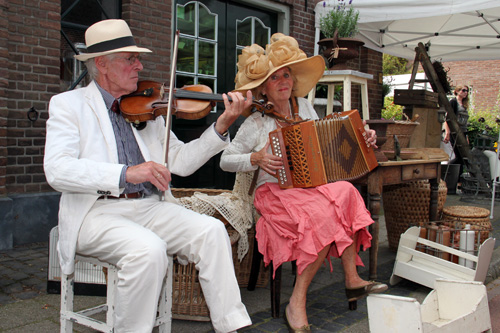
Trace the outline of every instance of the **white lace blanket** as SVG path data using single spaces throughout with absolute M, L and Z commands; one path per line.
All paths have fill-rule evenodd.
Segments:
M 253 226 L 254 217 L 253 196 L 248 194 L 253 175 L 253 172 L 237 173 L 234 187 L 232 192 L 222 193 L 218 195 L 210 195 L 196 191 L 191 197 L 186 197 L 178 198 L 178 201 L 185 207 L 202 214 L 213 215 L 215 211 L 219 212 L 238 233 L 240 237 L 238 241 L 238 260 L 241 261 L 248 251 L 249 247 L 247 231 Z

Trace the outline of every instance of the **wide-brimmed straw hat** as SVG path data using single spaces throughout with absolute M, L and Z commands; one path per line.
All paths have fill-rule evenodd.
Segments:
M 243 49 L 242 53 L 238 58 L 238 72 L 235 78 L 235 90 L 242 92 L 256 88 L 266 81 L 273 73 L 284 67 L 289 67 L 292 74 L 295 79 L 292 95 L 298 97 L 303 97 L 309 93 L 316 84 L 323 74 L 325 69 L 325 62 L 322 56 L 319 55 L 308 58 L 306 54 L 299 48 L 298 43 L 293 37 L 287 36 L 281 33 L 276 33 L 271 36 L 271 43 L 267 45 L 265 51 L 261 46 L 254 44 Z
M 86 30 L 85 38 L 87 53 L 84 53 L 74 56 L 77 60 L 84 61 L 96 57 L 119 52 L 138 52 L 140 53 L 153 52 L 146 48 L 142 48 L 137 46 L 128 25 L 124 20 L 118 19 L 109 19 L 95 23 Z

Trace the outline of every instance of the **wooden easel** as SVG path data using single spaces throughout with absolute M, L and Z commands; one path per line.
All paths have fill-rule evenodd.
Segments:
M 462 158 L 464 161 L 470 174 L 477 180 L 481 189 L 487 189 L 488 187 L 482 173 L 478 166 L 473 155 L 471 153 L 467 140 L 458 123 L 457 118 L 446 95 L 443 87 L 440 82 L 436 72 L 431 62 L 423 44 L 419 43 L 415 50 L 416 54 L 411 77 L 409 84 L 409 89 L 413 89 L 414 83 L 422 80 L 416 80 L 416 76 L 418 69 L 420 63 L 423 68 L 427 78 L 425 81 L 430 83 L 434 92 L 438 93 L 438 101 L 440 106 L 444 107 L 447 114 L 446 119 L 448 125 L 450 129 L 450 133 Z

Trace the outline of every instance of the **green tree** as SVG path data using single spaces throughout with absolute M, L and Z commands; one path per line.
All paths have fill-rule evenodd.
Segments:
M 406 74 L 410 73 L 410 71 L 407 67 L 408 61 L 407 59 L 394 56 L 387 54 L 383 54 L 383 75 L 391 75 Z

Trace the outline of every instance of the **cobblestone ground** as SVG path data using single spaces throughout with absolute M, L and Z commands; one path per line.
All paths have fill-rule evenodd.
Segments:
M 21 300 L 30 299 L 42 294 L 46 294 L 48 259 L 48 243 L 34 243 L 29 245 L 17 247 L 14 249 L 0 252 L 0 305 L 11 303 Z
M 343 282 L 337 282 L 308 294 L 308 302 L 307 309 L 309 321 L 312 325 L 315 332 L 338 332 L 343 331 L 354 324 L 362 321 L 366 319 L 368 315 L 366 299 L 358 301 L 357 311 L 349 311 Z M 270 311 L 266 310 L 252 315 L 253 326 L 239 331 L 243 332 L 289 332 L 284 322 L 283 315 L 286 304 L 282 304 L 280 312 L 281 317 L 276 319 L 270 317 Z M 415 297 L 415 293 L 423 295 L 428 293 L 430 289 L 408 281 L 403 281 L 394 287 L 390 287 L 386 293 L 394 295 Z M 383 282 L 389 285 L 389 279 L 392 273 L 393 264 L 388 264 L 383 266 L 379 266 L 378 275 L 378 281 Z
M 0 251 L 0 332 L 53 332 L 58 330 L 59 324 L 58 316 L 59 300 L 58 295 L 47 295 L 48 257 L 48 243 L 36 243 L 9 250 Z M 345 296 L 343 280 L 339 274 L 341 270 L 338 266 L 334 270 L 335 280 L 326 268 L 322 274 L 327 277 L 319 283 L 317 288 L 309 292 L 307 308 L 309 320 L 316 332 L 368 333 L 366 299 L 358 301 L 357 311 L 348 311 L 348 303 Z M 251 314 L 253 325 L 239 331 L 244 332 L 288 332 L 282 315 L 286 304 L 286 297 L 290 295 L 292 277 L 290 273 L 283 276 L 282 299 L 281 318 L 272 318 L 269 308 L 269 289 L 262 288 L 251 293 L 242 288 L 242 297 Z M 500 251 L 497 243 L 490 267 L 495 275 L 487 278 L 489 299 L 491 309 L 500 310 L 500 279 L 491 282 L 491 278 L 496 279 L 500 274 Z M 395 295 L 416 297 L 420 303 L 430 290 L 429 288 L 404 280 L 395 286 L 390 286 L 386 293 Z M 388 284 L 394 263 L 395 253 L 389 251 L 386 241 L 379 250 L 378 275 L 377 280 Z M 179 320 L 174 320 L 172 327 L 175 333 L 212 332 L 210 323 Z M 469 205 L 489 208 L 489 202 L 485 200 L 470 202 L 459 201 L 460 196 L 448 196 L 447 205 Z M 491 222 L 493 227 L 492 236 L 500 240 L 500 202 L 496 202 L 495 217 Z M 492 321 L 500 331 L 500 317 L 495 310 L 492 314 Z M 256 299 L 260 306 L 253 309 L 249 298 Z M 360 268 L 360 274 L 364 279 L 367 275 L 367 268 Z M 362 253 L 363 262 L 367 263 L 367 253 Z M 91 299 L 79 297 L 79 301 L 86 302 Z M 89 332 L 78 328 L 74 328 L 81 332 Z M 339 265 L 338 259 L 333 265 Z M 380 232 L 385 233 L 384 226 Z
M 48 243 L 37 243 L 27 246 L 23 246 L 10 250 L 0 252 L 0 307 L 7 304 L 30 299 L 47 293 Z M 308 317 L 316 332 L 337 332 L 345 329 L 354 323 L 359 322 L 367 318 L 367 312 L 366 299 L 358 301 L 357 311 L 348 311 L 348 304 L 345 295 L 343 282 L 336 282 L 312 292 L 308 295 Z M 286 304 L 285 302 L 280 310 L 281 318 L 272 318 L 269 309 L 252 314 L 253 325 L 239 331 L 244 332 L 286 332 L 287 328 L 282 315 Z M 388 289 L 388 293 L 399 295 L 409 295 L 416 290 L 423 287 L 409 282 L 404 282 Z M 381 282 L 388 283 L 392 270 L 392 264 L 379 266 L 378 275 Z M 269 302 L 267 292 L 262 302 Z M 207 327 L 203 325 L 198 328 L 205 332 Z

